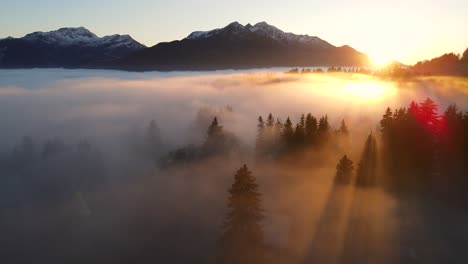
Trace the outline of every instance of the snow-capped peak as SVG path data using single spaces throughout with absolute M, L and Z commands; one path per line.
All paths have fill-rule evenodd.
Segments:
M 278 41 L 283 42 L 291 43 L 314 44 L 329 45 L 328 43 L 315 36 L 303 35 L 299 35 L 292 33 L 283 31 L 279 29 L 274 26 L 270 25 L 265 22 L 260 22 L 249 28 L 250 32 L 257 32 L 261 33 Z
M 115 34 L 113 35 L 105 36 L 94 42 L 95 45 L 113 45 L 114 47 L 121 46 L 125 46 L 131 48 L 136 48 L 134 49 L 142 48 L 146 47 L 133 39 L 132 37 L 126 34 L 124 35 Z
M 233 22 L 223 28 L 220 28 L 208 31 L 197 31 L 190 34 L 186 39 L 196 40 L 197 39 L 205 39 L 218 34 L 227 30 L 229 30 L 235 33 L 253 33 L 262 35 L 275 40 L 284 44 L 292 44 L 296 43 L 303 44 L 311 44 L 323 46 L 331 46 L 330 44 L 315 36 L 303 35 L 298 35 L 291 33 L 283 31 L 265 22 L 256 23 L 253 27 L 250 23 L 245 26 L 242 25 L 237 22 Z
M 38 41 L 50 44 L 65 46 L 71 45 L 94 46 L 108 46 L 117 47 L 124 46 L 136 49 L 145 47 L 145 46 L 137 42 L 128 35 L 120 35 L 116 34 L 107 36 L 101 38 L 96 35 L 84 27 L 77 27 L 75 28 L 61 28 L 57 30 L 46 32 L 35 32 L 26 35 L 23 39 L 30 41 Z
M 188 37 L 187 35 L 186 39 L 202 39 L 210 37 L 219 33 L 225 30 L 227 30 L 231 29 L 237 31 L 242 31 L 245 27 L 241 24 L 236 21 L 227 25 L 226 27 L 222 28 L 218 28 L 213 30 L 205 31 L 198 31 L 192 32 Z
M 74 28 L 61 28 L 57 30 L 46 32 L 37 32 L 31 33 L 26 35 L 23 39 L 34 41 L 39 40 L 48 43 L 53 43 L 66 45 L 69 44 L 73 44 L 86 43 L 90 42 L 95 41 L 99 38 L 93 33 L 87 29 L 83 27 L 78 27 Z
M 191 33 L 186 39 L 200 39 L 207 38 L 214 35 L 222 29 L 213 29 L 215 30 L 205 31 L 196 31 Z

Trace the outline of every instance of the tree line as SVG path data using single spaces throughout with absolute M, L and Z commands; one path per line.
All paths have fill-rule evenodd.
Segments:
M 283 124 L 279 118 L 275 118 L 270 112 L 265 121 L 262 116 L 258 117 L 257 131 L 255 147 L 255 155 L 257 159 L 274 158 L 281 158 L 283 155 L 304 150 L 312 147 L 319 149 L 331 142 L 338 144 L 338 138 L 346 138 L 349 136 L 349 130 L 344 120 L 342 120 L 339 128 L 335 130 L 331 129 L 327 114 L 318 118 L 310 113 L 301 115 L 298 122 L 294 125 L 289 116 Z
M 468 187 L 468 179 L 466 175 L 468 160 L 468 113 L 460 111 L 456 105 L 450 105 L 443 113 L 439 113 L 439 106 L 429 98 L 419 103 L 412 101 L 408 108 L 387 109 L 380 122 L 382 137 L 384 167 L 387 177 L 387 183 L 393 188 L 400 190 L 426 189 L 443 187 L 447 190 L 455 191 L 462 186 Z
M 325 71 L 321 68 L 312 68 L 314 69 L 307 68 L 298 69 L 300 68 L 294 68 L 286 72 L 286 73 L 291 74 L 301 74 L 320 73 L 326 73 L 324 72 L 331 73 L 338 73 L 336 72 L 343 73 L 355 73 L 366 74 L 370 74 L 372 71 L 368 69 L 359 67 L 339 67 L 331 66 L 333 67 L 328 67 Z
M 265 118 L 258 116 L 254 153 L 257 160 L 273 160 L 309 149 L 323 150 L 339 144 L 341 153 L 332 180 L 337 187 L 353 185 L 363 189 L 381 186 L 395 192 L 424 193 L 442 189 L 453 199 L 466 207 L 468 182 L 468 112 L 463 112 L 455 105 L 450 105 L 442 114 L 435 102 L 428 98 L 421 102 L 411 102 L 407 108 L 386 108 L 379 123 L 379 130 L 369 133 L 361 149 L 361 154 L 356 164 L 351 160 L 346 143 L 351 130 L 343 119 L 336 130 L 330 126 L 328 115 L 317 117 L 310 113 L 301 115 L 294 124 L 288 116 L 284 122 L 270 114 Z M 12 189 L 31 195 L 36 200 L 53 200 L 68 199 L 74 193 L 93 189 L 105 182 L 106 171 L 100 151 L 86 140 L 73 144 L 67 144 L 57 137 L 38 144 L 26 136 L 11 151 L 0 156 L 0 170 L 2 174 L 2 194 L 7 195 Z M 252 171 L 244 164 L 235 173 L 227 197 L 227 212 L 222 223 L 218 246 L 217 263 L 271 263 L 265 244 L 263 226 L 265 215 L 260 188 Z M 142 153 L 166 166 L 192 163 L 207 158 L 238 154 L 242 151 L 240 140 L 223 127 L 217 117 L 213 118 L 206 130 L 205 140 L 200 144 L 182 147 L 161 155 L 161 148 L 165 148 L 159 129 L 154 120 L 149 123 L 143 136 Z M 11 199 L 2 199 L 2 201 L 14 201 Z
M 379 123 L 380 127 L 382 172 L 378 172 L 378 153 L 376 136 L 371 132 L 365 141 L 357 167 L 347 155 L 343 155 L 336 167 L 334 183 L 341 186 L 350 185 L 366 188 L 380 185 L 393 191 L 435 194 L 429 191 L 434 187 L 446 189 L 448 194 L 464 207 L 468 201 L 466 191 L 468 184 L 468 112 L 462 113 L 455 104 L 450 105 L 443 114 L 439 114 L 438 105 L 428 97 L 423 102 L 417 103 L 413 101 L 408 108 L 386 109 Z M 220 247 L 219 263 L 268 263 L 268 255 L 263 239 L 262 221 L 265 217 L 258 184 L 245 164 L 234 175 L 234 182 L 229 190 L 228 206 L 229 210 L 223 223 Z M 292 147 L 302 144 L 310 144 L 323 138 L 318 137 L 319 126 L 312 115 L 302 116 L 294 129 L 289 117 L 284 124 L 270 114 L 265 122 L 261 116 L 258 119 L 258 128 L 256 144 L 257 155 L 269 155 L 274 142 L 281 142 Z M 321 118 L 323 131 L 329 131 L 326 116 Z M 348 131 L 343 120 L 339 132 L 343 133 Z M 308 131 L 305 127 L 314 128 Z M 377 178 L 381 173 L 382 179 Z

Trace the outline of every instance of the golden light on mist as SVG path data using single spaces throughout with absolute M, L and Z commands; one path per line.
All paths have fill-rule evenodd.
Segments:
M 373 81 L 366 81 L 362 82 L 358 81 L 351 81 L 343 84 L 339 91 L 342 95 L 358 100 L 381 100 L 396 93 L 396 88 L 388 83 Z

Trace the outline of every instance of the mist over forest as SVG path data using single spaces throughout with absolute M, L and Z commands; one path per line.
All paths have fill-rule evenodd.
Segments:
M 280 69 L 242 71 L 146 73 L 93 70 L 34 69 L 32 70 L 0 70 L 0 255 L 10 263 L 241 263 L 324 263 L 463 263 L 468 261 L 467 195 L 468 133 L 468 82 L 466 78 L 430 76 L 399 80 L 383 80 L 373 76 L 353 73 L 326 73 L 288 74 Z

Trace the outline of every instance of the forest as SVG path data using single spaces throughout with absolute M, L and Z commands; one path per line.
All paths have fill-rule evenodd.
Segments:
M 111 174 L 115 172 L 106 162 L 100 149 L 85 139 L 73 144 L 56 137 L 41 142 L 26 136 L 11 149 L 0 154 L 0 207 L 1 213 L 0 228 L 3 238 L 2 255 L 13 263 L 29 263 L 38 257 L 48 263 L 73 262 L 101 263 L 106 262 L 133 263 L 137 262 L 196 263 L 304 263 L 329 261 L 359 263 L 363 257 L 382 263 L 392 263 L 397 254 L 390 253 L 371 256 L 352 244 L 369 245 L 371 241 L 360 222 L 376 213 L 368 210 L 384 206 L 371 203 L 383 195 L 397 199 L 415 199 L 464 211 L 468 209 L 468 177 L 468 114 L 453 104 L 442 110 L 430 97 L 420 102 L 412 102 L 406 107 L 391 106 L 383 110 L 380 122 L 360 141 L 352 136 L 353 129 L 343 118 L 337 128 L 330 125 L 328 115 L 317 116 L 311 113 L 300 115 L 294 124 L 289 116 L 275 116 L 271 113 L 257 117 L 255 144 L 250 146 L 224 127 L 222 116 L 199 115 L 198 125 L 206 131 L 201 143 L 171 148 L 166 144 L 156 120 L 149 121 L 144 131 L 130 143 L 131 155 L 141 161 L 123 173 L 150 175 L 110 181 Z M 344 253 L 336 255 L 336 248 L 320 242 L 304 242 L 312 224 L 316 220 L 315 236 L 334 237 L 329 234 L 320 234 L 329 228 L 337 228 L 340 210 L 334 213 L 312 209 L 321 201 L 332 203 L 332 211 L 350 202 L 346 195 L 352 189 L 361 208 L 357 216 L 358 227 L 351 238 L 344 238 Z M 389 246 L 380 241 L 376 244 L 379 249 Z M 328 197 L 320 192 L 332 188 Z M 234 111 L 230 106 L 226 111 Z

